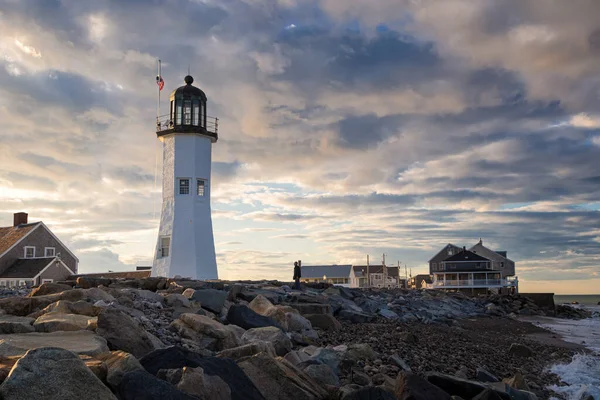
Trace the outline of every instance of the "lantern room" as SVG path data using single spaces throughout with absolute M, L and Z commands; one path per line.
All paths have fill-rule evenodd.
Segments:
M 215 143 L 217 139 L 218 119 L 207 116 L 207 98 L 204 92 L 199 88 L 192 85 L 194 78 L 189 75 L 184 78 L 185 85 L 178 88 L 170 94 L 169 114 L 161 116 L 157 119 L 157 134 L 159 137 L 174 133 L 194 133 L 202 135 L 210 136 Z

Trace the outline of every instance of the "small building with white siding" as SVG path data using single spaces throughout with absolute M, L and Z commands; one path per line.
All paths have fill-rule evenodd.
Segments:
M 322 265 L 318 266 L 301 266 L 301 277 L 300 281 L 303 283 L 313 283 L 324 282 L 338 286 L 354 288 L 359 286 L 358 283 L 358 279 L 355 274 L 351 265 Z

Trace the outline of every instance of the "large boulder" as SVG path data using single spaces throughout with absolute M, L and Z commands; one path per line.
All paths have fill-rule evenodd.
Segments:
M 340 400 L 396 400 L 396 396 L 383 388 L 370 386 L 366 386 L 356 390 L 349 391 L 340 397 Z M 428 400 L 420 397 L 409 398 L 412 400 Z
M 107 367 L 107 375 L 106 382 L 115 390 L 117 389 L 123 378 L 126 373 L 137 370 L 143 370 L 143 368 L 137 359 L 132 355 L 123 351 L 113 351 L 97 355 L 95 358 L 105 363 Z
M 0 315 L 0 334 L 27 333 L 36 331 L 32 324 L 35 320 L 33 318 L 13 316 L 11 315 Z
M 189 313 L 180 314 L 179 320 L 174 321 L 171 326 L 178 331 L 185 337 L 202 342 L 203 338 L 206 337 L 214 339 L 207 342 L 214 343 L 207 347 L 217 350 L 221 350 L 240 346 L 242 344 L 241 337 L 241 333 L 238 327 L 223 324 L 214 320 L 207 316 Z
M 241 346 L 224 350 L 219 352 L 216 357 L 230 358 L 236 360 L 246 357 L 252 356 L 259 353 L 264 352 L 272 357 L 276 357 L 276 352 L 274 347 L 272 343 L 264 341 L 258 341 L 250 343 Z
M 124 374 L 117 388 L 117 393 L 121 400 L 136 400 L 157 399 L 180 400 L 196 400 L 198 399 L 179 390 L 171 384 L 162 380 L 143 370 L 134 370 Z
M 241 361 L 239 365 L 246 374 L 258 389 L 265 399 L 270 400 L 288 399 L 289 400 L 306 400 L 323 399 L 327 397 L 327 392 L 316 382 L 312 378 L 283 359 L 275 359 L 264 353 L 261 353 Z
M 90 317 L 83 315 L 70 314 L 54 312 L 51 312 L 43 315 L 36 319 L 33 326 L 37 332 L 73 331 L 85 330 L 90 323 L 94 323 L 97 319 L 97 317 Z
M 231 359 L 212 357 L 204 357 L 199 354 L 180 347 L 169 347 L 169 348 L 157 350 L 140 359 L 141 365 L 150 373 L 156 375 L 162 369 L 177 369 L 185 367 L 192 367 L 190 368 L 202 367 L 205 375 L 218 376 L 226 382 L 230 386 L 232 400 L 262 400 L 263 397 L 254 385 L 235 362 Z
M 202 289 L 198 290 L 195 290 L 190 299 L 191 300 L 199 302 L 202 308 L 204 308 L 216 314 L 220 314 L 226 301 L 228 296 L 228 292 L 220 290 L 210 289 Z
M 376 316 L 371 314 L 366 313 L 347 310 L 341 310 L 337 315 L 340 320 L 348 321 L 354 323 L 366 323 L 373 322 L 376 318 Z
M 248 307 L 255 312 L 261 315 L 265 315 L 268 311 L 274 307 L 274 306 L 267 298 L 260 294 L 259 293 L 248 305 Z
M 305 316 L 310 322 L 313 327 L 321 329 L 327 331 L 336 331 L 341 329 L 341 324 L 336 318 L 329 314 L 306 314 Z
M 285 333 L 276 327 L 263 327 L 261 328 L 255 328 L 247 330 L 242 337 L 242 341 L 247 344 L 249 343 L 266 341 L 272 343 L 278 356 L 283 356 L 293 349 L 291 341 Z
M 315 303 L 291 303 L 288 305 L 298 310 L 303 316 L 309 314 L 332 314 L 331 308 L 329 304 Z
M 108 388 L 87 368 L 85 364 L 76 354 L 63 349 L 50 347 L 35 349 L 30 351 L 16 363 L 8 377 L 0 387 L 0 395 L 4 400 L 43 399 L 79 400 L 84 398 L 88 400 L 116 400 L 116 398 Z
M 281 329 L 281 326 L 271 318 L 260 315 L 249 308 L 245 305 L 235 304 L 229 308 L 227 315 L 227 319 L 230 323 L 241 327 L 245 329 L 249 329 L 262 327 L 273 326 L 277 327 Z
M 96 333 L 105 338 L 111 349 L 125 351 L 139 358 L 147 354 L 156 349 L 154 342 L 146 331 L 134 320 L 123 312 L 112 309 L 105 309 L 98 317 Z
M 509 354 L 512 355 L 525 358 L 533 356 L 533 350 L 529 347 L 525 345 L 516 343 L 512 343 L 509 349 Z
M 451 395 L 454 395 L 469 399 L 475 397 L 486 389 L 486 386 L 480 383 L 460 378 L 450 375 L 443 374 L 435 372 L 429 372 L 426 376 L 427 381 L 442 389 Z
M 44 347 L 56 347 L 65 349 L 78 354 L 94 356 L 109 351 L 106 340 L 90 331 L 75 331 L 71 332 L 35 333 L 0 335 L 0 356 L 12 356 L 23 355 L 29 350 Z
M 67 285 L 55 283 L 44 283 L 38 287 L 33 289 L 29 295 L 29 297 L 41 296 L 46 295 L 58 293 L 73 289 L 72 287 Z
M 398 400 L 451 400 L 451 396 L 446 392 L 440 388 L 417 375 L 411 372 L 401 371 L 396 380 L 395 395 Z
M 181 391 L 200 399 L 223 400 L 231 400 L 231 390 L 228 384 L 218 376 L 214 375 L 206 375 L 201 367 L 192 368 L 188 367 L 184 367 L 182 370 L 182 375 L 176 386 Z
M 182 295 L 182 294 L 173 293 L 168 295 L 164 298 L 166 304 L 171 307 L 190 307 L 190 302 L 188 298 Z
M 324 385 L 339 386 L 340 382 L 339 378 L 328 365 L 324 364 L 311 364 L 303 369 L 304 372 L 322 386 Z
M 77 286 L 81 288 L 86 289 L 93 287 L 96 287 L 101 285 L 105 286 L 109 286 L 112 282 L 112 280 L 108 278 L 81 277 L 78 277 L 76 281 Z

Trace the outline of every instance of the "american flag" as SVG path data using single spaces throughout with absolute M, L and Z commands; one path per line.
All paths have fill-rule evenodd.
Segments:
M 156 82 L 159 88 L 159 92 L 160 91 L 163 89 L 164 85 L 164 81 L 161 75 L 157 75 L 156 78 Z

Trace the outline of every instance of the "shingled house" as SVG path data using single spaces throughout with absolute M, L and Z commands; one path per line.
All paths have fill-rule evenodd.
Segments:
M 79 260 L 50 230 L 43 222 L 28 223 L 28 213 L 14 213 L 14 222 L 12 227 L 0 227 L 0 287 L 10 287 L 33 286 L 48 282 L 53 282 L 65 279 L 69 276 L 77 273 Z

